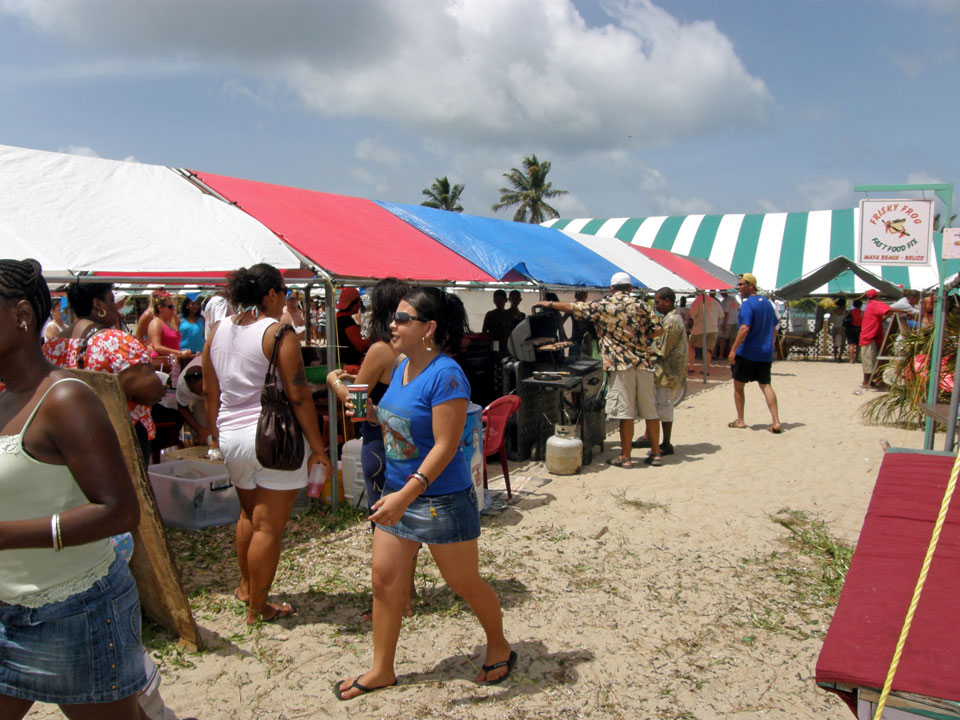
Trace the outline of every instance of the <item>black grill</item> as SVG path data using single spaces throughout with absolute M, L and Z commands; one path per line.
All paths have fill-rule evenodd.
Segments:
M 575 354 L 578 348 L 539 349 L 535 344 L 547 340 L 558 341 L 556 318 L 546 314 L 534 314 L 524 319 L 512 333 L 508 346 L 513 356 L 502 361 L 503 394 L 516 393 L 523 401 L 518 411 L 509 421 L 506 436 L 507 458 L 516 461 L 528 460 L 534 454 L 539 460 L 544 457 L 546 440 L 554 433 L 554 424 L 577 425 L 583 445 L 583 464 L 590 464 L 594 446 L 603 446 L 605 435 L 603 370 L 600 360 Z

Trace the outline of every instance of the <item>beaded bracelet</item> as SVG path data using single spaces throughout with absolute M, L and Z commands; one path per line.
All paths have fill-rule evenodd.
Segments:
M 422 473 L 417 471 L 409 475 L 407 479 L 415 479 L 421 484 L 422 488 L 421 492 L 425 492 L 428 487 L 429 487 L 430 483 L 429 479 Z

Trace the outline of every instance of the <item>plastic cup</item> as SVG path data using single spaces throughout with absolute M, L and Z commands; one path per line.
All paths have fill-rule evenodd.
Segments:
M 354 407 L 354 414 L 353 421 L 358 422 L 366 420 L 367 410 L 368 384 L 351 384 L 347 386 L 349 397 Z
M 307 496 L 314 498 L 320 498 L 324 484 L 327 478 L 327 466 L 319 463 L 312 466 L 308 475 Z

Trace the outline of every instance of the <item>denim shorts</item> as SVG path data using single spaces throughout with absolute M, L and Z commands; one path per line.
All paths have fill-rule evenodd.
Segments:
M 136 584 L 124 561 L 117 557 L 106 574 L 86 590 L 61 601 L 34 608 L 17 605 L 0 605 L 0 693 L 28 700 L 59 704 L 107 703 L 123 699 L 142 689 L 146 682 L 141 641 L 141 613 Z
M 400 520 L 395 526 L 376 525 L 379 529 L 405 539 L 429 545 L 454 543 L 475 540 L 480 536 L 480 520 L 477 495 L 472 483 L 469 488 L 449 494 L 434 496 L 420 496 L 413 501 Z M 383 498 L 397 490 L 388 487 L 383 490 Z

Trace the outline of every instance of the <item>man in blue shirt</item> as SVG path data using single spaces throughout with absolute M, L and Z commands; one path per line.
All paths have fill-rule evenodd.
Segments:
M 772 417 L 772 423 L 766 428 L 770 433 L 780 434 L 782 430 L 778 415 L 777 397 L 771 386 L 771 369 L 774 353 L 774 338 L 779 321 L 772 304 L 767 298 L 757 295 L 756 278 L 752 273 L 744 273 L 738 276 L 737 288 L 743 299 L 739 313 L 739 329 L 729 355 L 734 383 L 734 399 L 738 418 L 727 425 L 732 428 L 744 429 L 745 384 L 754 381 L 758 382 Z

